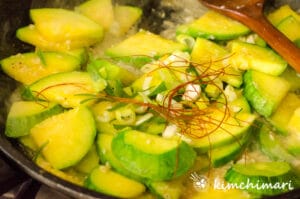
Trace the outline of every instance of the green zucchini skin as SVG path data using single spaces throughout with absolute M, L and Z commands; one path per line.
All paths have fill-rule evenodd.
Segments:
M 77 164 L 89 151 L 93 145 L 96 135 L 96 128 L 94 118 L 91 112 L 88 107 L 84 106 L 80 106 L 55 115 L 44 120 L 36 125 L 31 129 L 30 134 L 36 144 L 40 149 L 41 153 L 54 169 L 64 169 Z
M 183 137 L 191 146 L 193 146 L 198 153 L 205 153 L 209 151 L 210 149 L 214 149 L 237 141 L 236 139 L 238 139 L 243 136 L 247 133 L 252 130 L 253 123 L 254 123 L 257 117 L 256 115 L 250 113 L 246 113 L 240 112 L 242 113 L 236 114 L 233 118 L 232 116 L 227 118 L 225 122 L 222 123 L 220 128 L 219 128 L 214 132 L 207 136 L 200 138 L 195 139 L 187 136 Z M 223 115 L 217 112 L 215 113 L 214 114 L 214 118 L 220 119 Z M 230 133 L 227 133 L 229 129 Z
M 39 99 L 57 103 L 61 105 L 66 108 L 72 108 L 77 107 L 83 103 L 87 104 L 90 100 L 89 101 L 91 95 L 95 95 L 105 89 L 107 82 L 103 79 L 95 79 L 87 72 L 71 71 L 73 72 L 66 72 L 54 74 L 50 75 L 39 80 L 30 85 L 25 87 L 23 92 L 22 97 L 27 100 L 35 100 Z
M 30 129 L 37 124 L 47 118 L 59 113 L 63 112 L 64 108 L 59 105 L 55 103 L 42 102 L 34 101 L 18 101 L 14 103 L 10 109 L 6 123 L 5 134 L 6 136 L 15 138 L 28 135 L 30 133 Z
M 269 75 L 264 73 L 253 70 L 248 70 L 244 75 L 244 89 L 243 94 L 249 102 L 252 107 L 260 114 L 263 116 L 268 117 L 276 110 L 282 100 L 286 95 L 289 91 L 290 85 L 287 81 L 280 77 L 276 76 Z M 276 92 L 271 88 L 276 88 Z
M 253 163 L 249 163 L 245 164 L 243 163 L 233 165 L 227 172 L 225 175 L 225 180 L 233 186 L 237 185 L 238 188 L 245 189 L 249 192 L 254 194 L 263 195 L 269 195 L 269 196 L 287 192 L 299 187 L 299 180 L 292 171 L 292 169 L 288 163 L 284 162 L 257 162 Z
M 58 8 L 39 8 L 35 9 L 30 9 L 30 17 L 35 25 L 37 29 L 47 40 L 52 41 L 59 42 L 63 42 L 67 40 L 76 41 L 83 41 L 86 43 L 81 47 L 86 47 L 102 40 L 104 35 L 104 31 L 102 27 L 95 22 L 84 16 L 79 14 L 74 11 Z
M 140 177 L 136 175 L 132 172 L 124 167 L 119 160 L 119 159 L 116 158 L 112 151 L 111 146 L 112 141 L 114 137 L 114 135 L 113 134 L 103 133 L 98 133 L 96 141 L 97 151 L 100 157 L 100 162 L 103 164 L 107 164 L 108 162 L 110 166 L 119 173 L 132 179 L 142 182 L 146 182 L 147 180 Z
M 227 144 L 223 146 L 218 147 L 213 149 L 208 152 L 208 156 L 210 157 L 211 161 L 213 167 L 220 167 L 231 161 L 232 161 L 238 158 L 241 154 L 247 145 L 250 138 L 251 131 L 247 132 L 240 138 L 235 141 L 235 142 Z
M 148 32 L 150 31 L 141 30 L 141 31 L 110 48 L 105 51 L 105 54 L 113 59 L 122 61 L 122 62 L 130 64 L 139 68 L 152 60 L 162 56 L 166 54 L 171 53 L 177 50 L 182 51 L 187 51 L 188 49 L 186 45 L 170 40 L 164 38 L 158 35 Z
M 272 125 L 276 130 L 279 133 L 283 135 L 288 135 L 289 133 L 288 124 L 295 110 L 299 107 L 300 107 L 300 96 L 295 93 L 291 92 L 289 92 L 284 98 L 279 105 L 275 112 L 267 119 Z
M 232 55 L 230 58 L 230 62 L 232 66 L 238 68 L 242 70 L 250 70 L 250 69 L 262 72 L 270 75 L 277 76 L 283 73 L 283 72 L 288 66 L 287 62 L 274 51 L 272 49 L 254 44 L 249 43 L 241 41 L 229 41 L 228 46 Z
M 128 143 L 127 144 L 126 139 L 127 135 L 132 136 L 142 133 L 145 138 L 147 137 L 150 139 L 145 139 L 137 140 L 137 141 L 141 147 L 141 143 L 148 148 L 149 146 L 148 140 L 165 139 L 158 136 L 154 135 L 146 134 L 142 132 L 130 130 L 120 132 L 116 135 L 112 141 L 112 152 L 120 162 L 126 169 L 132 171 L 136 175 L 149 180 L 161 181 L 168 180 L 178 177 L 186 173 L 192 166 L 196 157 L 196 152 L 186 143 L 182 141 L 176 141 L 174 142 L 178 142 L 177 146 L 161 152 L 157 152 L 150 153 L 146 151 L 139 148 L 136 144 Z M 170 140 L 167 139 L 166 139 L 164 144 L 169 144 Z M 170 141 L 172 142 L 175 140 Z
M 196 37 L 200 37 L 215 40 L 228 40 L 236 38 L 240 36 L 248 34 L 250 32 L 249 28 L 248 28 L 242 24 L 229 18 L 219 14 L 213 11 L 210 11 L 198 19 L 189 24 L 182 25 L 177 28 L 176 33 L 177 35 L 182 34 L 186 34 L 196 38 Z
M 292 41 L 294 42 L 296 40 L 300 38 L 300 22 L 293 16 L 291 15 L 285 18 L 278 24 L 277 29 L 283 33 L 285 35 Z
M 20 82 L 26 85 L 32 84 L 34 82 L 40 79 L 49 75 L 61 72 L 67 72 L 76 70 L 80 69 L 81 64 L 81 60 L 79 58 L 72 55 L 67 52 L 47 52 L 39 51 L 37 52 L 29 52 L 21 54 L 17 54 L 6 58 L 0 61 L 0 64 L 3 70 L 7 75 Z
M 120 198 L 133 198 L 138 196 L 145 192 L 146 189 L 144 185 L 141 183 L 126 177 L 112 170 L 108 167 L 101 165 L 97 166 L 99 167 L 94 168 L 88 177 L 85 181 L 85 186 L 90 189 L 93 190 L 113 196 Z

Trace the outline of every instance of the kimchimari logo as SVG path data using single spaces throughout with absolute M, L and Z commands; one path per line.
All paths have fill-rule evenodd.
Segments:
M 254 182 L 252 181 L 248 178 L 244 181 L 243 182 L 235 183 L 223 182 L 225 181 L 218 177 L 213 180 L 208 180 L 207 176 L 197 174 L 196 172 L 195 172 L 191 174 L 190 179 L 191 179 L 196 190 L 200 191 L 204 191 L 211 187 L 214 189 L 219 190 L 224 190 L 237 189 L 246 190 L 250 189 L 255 190 L 253 189 L 260 190 L 265 190 L 269 189 L 274 190 L 286 190 L 290 191 L 294 189 L 293 184 L 291 179 L 287 182 L 267 182 L 262 182 L 258 180 Z

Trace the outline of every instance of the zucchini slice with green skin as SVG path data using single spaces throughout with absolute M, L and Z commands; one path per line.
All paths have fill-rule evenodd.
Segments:
M 92 113 L 87 107 L 83 106 L 78 107 L 59 114 L 55 115 L 44 120 L 40 123 L 34 126 L 31 130 L 30 135 L 41 150 L 42 154 L 49 163 L 56 169 L 63 169 L 74 165 L 78 163 L 88 152 L 92 146 L 94 142 L 96 135 L 96 130 L 94 118 Z
M 114 17 L 115 15 L 114 21 L 111 28 L 110 29 L 110 33 L 117 36 L 121 36 L 123 35 L 130 30 L 130 28 L 136 24 L 138 22 L 142 15 L 142 9 L 138 7 L 125 5 L 116 5 L 114 8 Z
M 299 186 L 299 179 L 293 174 L 291 166 L 285 162 L 255 162 L 257 163 L 237 164 L 233 165 L 227 172 L 225 175 L 225 179 L 229 184 L 233 186 L 237 186 L 237 188 L 244 189 L 252 193 L 263 195 L 274 195 L 293 190 Z
M 167 139 L 156 135 L 148 134 L 139 131 L 131 130 L 126 130 L 118 133 L 112 141 L 112 151 L 115 156 L 126 169 L 143 178 L 150 180 L 159 181 L 170 180 L 186 173 L 192 166 L 196 157 L 196 152 L 186 143 L 184 141 L 172 139 Z
M 32 45 L 42 50 L 53 51 L 65 51 L 72 50 L 84 47 L 89 47 L 90 43 L 83 40 L 78 40 L 70 42 L 64 42 L 66 41 L 61 42 L 57 42 L 48 40 L 39 32 L 35 26 L 35 25 L 32 24 L 27 26 L 19 28 L 16 33 L 16 37 L 20 40 L 27 43 Z
M 297 108 L 300 107 L 300 96 L 294 93 L 289 92 L 284 98 L 281 102 L 276 110 L 267 120 L 275 127 L 278 132 L 284 135 L 287 135 L 289 130 L 288 129 L 288 125 L 289 121 Z
M 53 74 L 43 78 L 26 87 L 22 95 L 26 99 L 32 100 L 39 99 L 58 103 L 67 108 L 72 107 L 77 107 L 82 103 L 96 95 L 106 87 L 106 81 L 100 78 L 95 80 L 91 77 L 89 73 L 85 72 L 74 71 L 72 72 L 68 72 Z
M 142 66 L 150 61 L 163 55 L 171 53 L 175 51 L 186 51 L 188 47 L 183 44 L 170 40 L 164 38 L 160 36 L 144 30 L 142 30 L 137 33 L 124 40 L 120 43 L 113 46 L 105 51 L 105 54 L 112 58 L 123 61 L 123 62 L 130 63 L 138 67 Z
M 112 151 L 111 146 L 112 141 L 114 137 L 114 135 L 113 134 L 101 133 L 99 134 L 98 134 L 96 142 L 97 150 L 100 157 L 100 160 L 102 164 L 107 164 L 108 162 L 110 166 L 119 173 L 123 175 L 133 179 L 141 182 L 145 182 L 146 180 L 136 175 L 132 172 L 125 168 L 121 163 L 115 156 Z
M 242 112 L 235 115 L 229 116 L 225 116 L 225 119 L 219 127 L 209 135 L 198 138 L 193 138 L 187 135 L 183 135 L 183 140 L 184 140 L 197 150 L 197 152 L 204 153 L 208 151 L 217 147 L 225 145 L 230 143 L 237 142 L 239 138 L 243 136 L 248 132 L 256 118 L 255 114 L 245 113 Z M 224 115 L 217 110 L 216 112 L 212 114 L 213 118 L 217 121 L 221 121 Z M 216 125 L 213 125 L 209 128 L 216 128 Z M 196 136 L 197 132 L 194 132 Z M 209 129 L 206 130 L 209 131 Z
M 276 76 L 269 75 L 258 71 L 252 70 L 248 70 L 244 75 L 244 89 L 243 93 L 246 98 L 250 104 L 257 112 L 263 116 L 268 117 L 276 110 L 280 103 L 286 95 L 290 88 L 290 84 L 284 79 L 280 77 Z M 276 92 L 272 89 L 272 88 L 276 88 Z
M 74 57 L 79 60 L 80 66 L 81 66 L 85 65 L 87 63 L 88 59 L 88 50 L 85 48 L 79 48 L 75 49 L 66 51 L 62 51 L 62 53 L 65 53 Z
M 5 131 L 5 135 L 9 137 L 15 137 L 13 138 L 24 136 L 29 134 L 32 127 L 39 123 L 47 118 L 60 113 L 64 110 L 61 106 L 55 103 L 44 102 L 38 101 L 15 101 L 12 105 L 8 114 Z
M 85 42 L 88 46 L 102 40 L 104 33 L 102 26 L 85 16 L 77 13 L 73 11 L 59 8 L 39 8 L 35 9 L 30 9 L 30 16 L 35 25 L 37 29 L 47 40 L 57 42 L 68 42 L 76 41 L 80 40 Z
M 289 134 L 288 135 L 284 141 L 285 145 L 289 152 L 296 156 L 300 156 L 300 105 L 294 112 L 289 121 L 287 126 Z
M 201 65 L 199 73 L 203 71 L 208 69 L 211 73 L 218 73 L 224 70 L 224 74 L 220 75 L 219 76 L 220 79 L 225 82 L 235 87 L 240 87 L 243 81 L 242 78 L 242 71 L 230 66 L 228 66 L 228 59 L 231 55 L 230 54 L 226 49 L 219 45 L 213 42 L 203 38 L 197 38 L 192 51 L 191 54 L 191 58 L 192 62 L 197 63 Z M 196 69 L 197 71 L 197 66 Z
M 290 92 L 299 93 L 300 93 L 300 77 L 294 69 L 290 67 L 289 67 L 279 76 L 283 78 L 290 83 L 291 87 L 290 88 Z M 298 47 L 300 48 L 300 44 Z M 299 40 L 300 42 L 300 39 Z
M 288 17 L 284 19 L 278 24 L 277 29 L 283 33 L 285 35 L 292 41 L 294 42 L 295 41 L 298 39 L 300 39 L 300 21 L 298 21 L 295 17 L 291 16 Z
M 195 37 L 202 37 L 207 39 L 216 40 L 227 40 L 236 38 L 240 36 L 248 34 L 250 32 L 249 28 L 238 22 L 215 12 L 213 11 L 208 11 L 207 13 L 202 16 L 198 19 L 189 24 L 185 25 L 182 25 L 178 27 L 176 33 L 179 34 L 186 34 Z
M 229 162 L 234 160 L 239 157 L 247 144 L 247 140 L 248 142 L 250 136 L 250 132 L 247 132 L 243 137 L 238 140 L 234 142 L 223 146 L 217 147 L 208 152 L 208 155 L 210 160 L 213 167 L 219 167 L 224 165 Z
M 93 145 L 89 151 L 74 167 L 75 170 L 85 174 L 88 174 L 95 168 L 99 165 L 100 159 L 95 145 Z
M 96 167 L 90 174 L 85 182 L 85 186 L 90 189 L 106 194 L 117 197 L 122 198 L 133 198 L 138 196 L 145 192 L 146 189 L 144 185 L 138 182 L 128 178 L 110 169 L 109 167 L 100 165 L 101 166 Z
M 271 23 L 276 26 L 283 20 L 287 17 L 292 16 L 298 20 L 300 21 L 300 15 L 291 8 L 290 5 L 286 4 L 287 5 L 284 5 L 272 12 L 267 16 Z
M 76 70 L 80 68 L 80 60 L 75 57 L 70 55 L 66 53 L 54 52 L 39 52 L 37 53 L 33 52 L 28 53 L 18 54 L 1 60 L 1 65 L 4 72 L 11 77 L 16 80 L 24 84 L 28 85 L 36 81 L 41 78 L 55 73 L 72 71 Z
M 89 0 L 82 3 L 75 7 L 75 11 L 87 17 L 95 22 L 104 28 L 104 30 L 108 30 L 112 24 L 114 20 L 114 16 L 113 5 L 111 0 Z
M 277 76 L 281 74 L 285 70 L 288 65 L 286 61 L 274 51 L 272 49 L 245 42 L 235 40 L 228 43 L 228 45 L 232 54 L 229 59 L 229 63 L 234 67 L 238 68 L 242 70 L 247 70 L 251 69 L 262 72 L 268 74 Z

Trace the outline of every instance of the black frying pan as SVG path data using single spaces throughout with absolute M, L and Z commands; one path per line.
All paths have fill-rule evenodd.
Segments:
M 18 86 L 16 82 L 5 75 L 0 70 L 0 150 L 6 157 L 14 162 L 17 167 L 24 171 L 31 177 L 44 184 L 52 188 L 62 192 L 74 198 L 97 198 L 110 199 L 111 197 L 92 191 L 86 189 L 75 185 L 58 178 L 42 170 L 31 161 L 18 144 L 13 140 L 7 138 L 4 134 L 4 129 L 7 112 L 5 107 L 6 101 L 15 88 Z M 0 0 L 0 59 L 21 52 L 33 50 L 32 46 L 23 43 L 16 39 L 15 32 L 18 27 L 26 26 L 30 22 L 28 14 L 31 7 L 58 7 L 71 8 L 84 0 L 21 0 Z M 144 16 L 141 22 L 140 26 L 153 32 L 157 33 L 161 30 L 163 17 L 170 17 L 171 14 L 176 11 L 173 7 L 160 5 L 160 0 L 119 0 L 119 3 L 137 5 L 143 8 Z M 300 8 L 300 1 L 296 0 L 278 0 L 276 1 L 269 1 L 268 7 L 270 8 L 278 6 L 282 4 L 288 3 L 294 8 Z M 296 190 L 274 197 L 271 198 L 294 199 L 300 198 L 300 190 Z

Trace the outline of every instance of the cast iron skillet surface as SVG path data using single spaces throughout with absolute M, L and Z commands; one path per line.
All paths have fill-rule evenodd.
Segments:
M 0 150 L 22 170 L 30 176 L 40 182 L 52 188 L 62 192 L 74 198 L 94 198 L 111 199 L 113 198 L 75 185 L 58 178 L 48 173 L 41 169 L 32 162 L 17 143 L 13 140 L 6 138 L 4 134 L 4 129 L 7 112 L 6 107 L 6 101 L 14 89 L 18 86 L 16 82 L 5 75 L 0 70 Z M 21 52 L 33 50 L 31 46 L 25 44 L 16 39 L 15 32 L 18 27 L 26 26 L 30 22 L 28 14 L 30 8 L 47 7 L 58 7 L 71 8 L 85 0 L 4 0 L 0 0 L 0 59 Z M 175 11 L 172 7 L 164 7 L 160 5 L 160 0 L 116 0 L 113 2 L 118 2 L 123 4 L 136 5 L 142 7 L 144 14 L 141 22 L 140 27 L 151 31 L 157 34 L 161 29 L 163 20 L 171 16 Z M 296 0 L 270 0 L 267 5 L 268 10 L 286 3 L 290 4 L 294 8 L 300 8 L 300 1 Z M 300 198 L 300 190 L 292 190 L 294 191 L 273 197 L 273 199 L 293 199 Z

